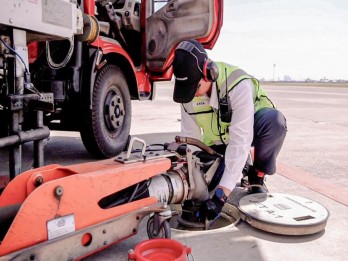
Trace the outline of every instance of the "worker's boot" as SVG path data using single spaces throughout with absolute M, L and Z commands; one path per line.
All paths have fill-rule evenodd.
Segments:
M 252 193 L 267 193 L 268 191 L 268 190 L 264 182 L 265 175 L 266 174 L 262 172 L 255 169 L 251 166 L 250 167 L 248 173 L 249 192 Z

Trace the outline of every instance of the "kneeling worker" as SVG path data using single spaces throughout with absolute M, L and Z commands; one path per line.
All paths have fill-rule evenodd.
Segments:
M 195 40 L 189 40 L 180 42 L 175 51 L 173 66 L 175 81 L 173 100 L 181 105 L 181 131 L 183 136 L 195 138 L 201 141 L 223 155 L 225 167 L 218 181 L 214 196 L 203 204 L 200 211 L 201 219 L 213 220 L 219 215 L 227 198 L 235 187 L 240 178 L 252 145 L 255 149 L 255 156 L 253 166 L 249 168 L 247 175 L 252 192 L 263 192 L 264 178 L 266 174 L 270 175 L 276 173 L 276 159 L 281 148 L 287 132 L 286 120 L 282 113 L 277 110 L 256 79 L 237 67 L 221 62 L 214 62 L 208 59 L 207 53 L 201 44 Z

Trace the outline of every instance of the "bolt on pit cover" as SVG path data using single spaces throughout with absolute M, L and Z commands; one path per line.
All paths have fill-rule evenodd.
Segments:
M 260 193 L 256 194 L 251 194 L 241 198 L 239 202 L 239 208 L 242 213 L 242 219 L 244 220 L 254 227 L 268 232 L 285 235 L 306 235 L 316 233 L 325 229 L 329 213 L 327 209 L 321 205 L 309 199 L 293 195 L 276 193 Z

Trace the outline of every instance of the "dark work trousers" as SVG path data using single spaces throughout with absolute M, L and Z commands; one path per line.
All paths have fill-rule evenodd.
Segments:
M 254 161 L 253 165 L 255 169 L 270 175 L 274 174 L 276 171 L 276 159 L 282 147 L 286 135 L 287 129 L 286 119 L 281 112 L 273 108 L 264 108 L 255 113 L 254 118 L 254 135 L 252 145 L 255 149 Z M 213 190 L 219 183 L 223 174 L 225 166 L 224 160 L 222 160 L 211 182 L 208 187 L 209 191 Z M 214 145 L 210 147 L 219 153 L 225 155 L 226 145 Z

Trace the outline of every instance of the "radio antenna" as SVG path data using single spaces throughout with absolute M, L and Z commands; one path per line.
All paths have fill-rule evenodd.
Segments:
M 226 99 L 228 96 L 228 92 L 227 79 L 227 69 L 225 66 L 225 79 L 226 79 L 225 83 L 226 93 Z

